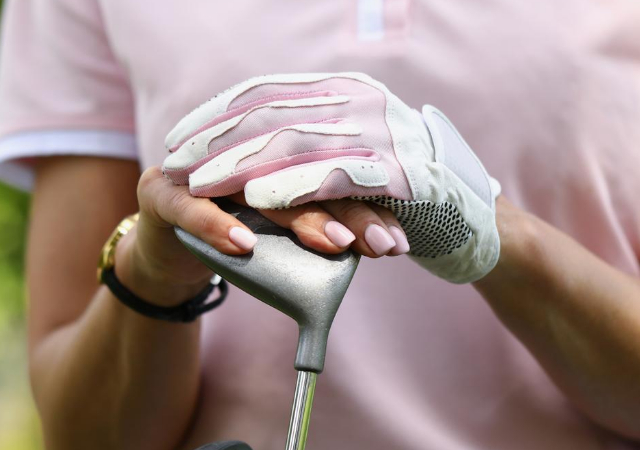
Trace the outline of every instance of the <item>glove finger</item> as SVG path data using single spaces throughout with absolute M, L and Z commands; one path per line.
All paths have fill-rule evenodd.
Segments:
M 384 86 L 364 74 L 352 73 L 334 74 L 295 74 L 267 76 L 249 80 L 224 92 L 185 117 L 168 136 L 166 143 L 172 152 L 181 154 L 168 157 L 165 163 L 165 174 L 177 184 L 187 184 L 189 174 L 214 156 L 214 152 L 226 150 L 254 136 L 257 129 L 260 133 L 292 124 L 318 122 L 339 118 L 351 120 L 364 126 L 370 139 L 383 147 L 391 145 L 388 129 L 384 124 L 385 96 L 389 94 Z M 194 142 L 194 138 L 202 133 L 202 142 Z M 341 106 L 349 101 L 349 107 Z M 397 160 L 390 163 L 397 165 Z M 224 123 L 224 127 L 216 127 Z M 226 122 L 235 119 L 232 123 Z
M 383 165 L 378 161 L 373 161 L 363 158 L 359 159 L 351 158 L 338 158 L 325 161 L 298 165 L 249 181 L 245 186 L 245 196 L 248 204 L 255 208 L 262 209 L 271 209 L 284 208 L 302 203 L 335 199 L 358 195 L 358 190 L 373 188 L 385 188 L 389 183 L 389 176 Z M 336 183 L 333 178 L 328 179 L 334 171 L 347 176 L 346 182 L 342 179 Z
M 267 77 L 254 77 L 237 84 L 218 94 L 196 108 L 180 120 L 176 125 L 168 134 L 165 141 L 165 146 L 169 149 L 175 148 L 180 145 L 185 141 L 189 139 L 189 136 L 215 118 L 230 110 L 238 106 L 237 103 L 242 94 L 267 83 L 280 83 L 285 81 L 284 77 L 278 75 Z
M 360 133 L 360 127 L 355 124 L 346 122 L 332 123 L 325 123 L 301 124 L 283 127 L 279 129 L 254 138 L 246 142 L 236 146 L 220 154 L 206 163 L 190 175 L 189 184 L 192 195 L 214 197 L 228 195 L 240 191 L 249 180 L 268 173 L 273 172 L 274 168 L 282 169 L 295 163 L 295 158 L 282 158 L 274 160 L 262 157 L 262 167 L 258 171 L 253 165 L 242 170 L 237 170 L 238 164 L 245 159 L 263 151 L 275 137 L 282 133 L 295 131 L 294 138 L 287 144 L 295 148 L 302 143 L 305 134 L 340 136 L 354 136 Z M 308 159 L 314 159 L 314 154 L 299 155 Z
M 216 121 L 222 117 L 215 118 L 211 123 L 188 136 L 187 140 L 172 148 L 173 152 L 164 160 L 163 171 L 175 184 L 187 184 L 188 175 L 215 155 L 212 151 L 220 150 L 220 146 L 211 148 L 212 141 L 226 134 L 242 123 L 244 119 L 253 113 L 262 109 L 295 108 L 305 108 L 321 106 L 342 104 L 350 99 L 346 96 L 336 96 L 330 97 L 317 97 L 293 100 L 275 101 L 255 106 L 245 112 L 222 118 L 225 120 Z M 243 136 L 239 136 L 237 140 L 242 140 Z M 228 146 L 234 145 L 233 140 Z
M 207 124 L 216 118 L 226 114 L 240 114 L 255 106 L 275 101 L 301 99 L 312 97 L 331 96 L 339 94 L 334 90 L 323 85 L 325 81 L 336 78 L 358 80 L 375 83 L 368 75 L 354 73 L 346 74 L 312 73 L 304 74 L 284 74 L 255 77 L 238 84 L 217 95 L 188 114 L 168 133 L 165 144 L 168 149 L 174 149 L 186 141 L 198 129 L 205 128 Z
M 279 98 L 300 98 L 305 96 L 332 95 L 323 88 L 323 81 L 332 79 L 357 80 L 376 87 L 387 93 L 386 87 L 365 74 L 352 72 L 350 73 L 319 73 L 285 74 L 268 75 L 251 78 L 236 85 L 217 95 L 188 114 L 181 120 L 167 136 L 165 143 L 166 147 L 170 149 L 176 147 L 189 138 L 194 131 L 206 125 L 211 119 L 231 110 L 239 110 Z

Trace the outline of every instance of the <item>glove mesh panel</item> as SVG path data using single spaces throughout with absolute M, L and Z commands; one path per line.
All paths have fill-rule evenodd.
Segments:
M 410 245 L 410 254 L 414 256 L 434 258 L 451 253 L 458 248 L 464 245 L 473 234 L 454 205 L 448 202 L 444 202 L 437 204 L 427 201 L 412 201 L 400 200 L 386 196 L 361 197 L 351 197 L 356 200 L 369 201 L 384 207 L 393 212 L 404 230 Z

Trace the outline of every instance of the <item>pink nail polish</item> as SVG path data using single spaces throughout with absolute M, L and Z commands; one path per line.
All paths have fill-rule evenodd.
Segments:
M 381 256 L 387 254 L 392 248 L 396 246 L 396 243 L 390 234 L 382 227 L 376 224 L 370 224 L 366 229 L 364 234 L 365 240 L 369 246 L 377 255 Z
M 352 243 L 356 238 L 354 234 L 346 227 L 340 223 L 336 221 L 329 221 L 325 226 L 324 231 L 326 235 L 336 246 L 341 247 L 345 247 Z
M 393 226 L 389 226 L 389 231 L 396 243 L 396 245 L 389 253 L 390 256 L 396 256 L 407 253 L 411 249 L 406 236 L 403 231 L 397 227 Z
M 236 245 L 241 248 L 245 250 L 252 250 L 255 245 L 257 241 L 257 237 L 251 232 L 243 228 L 239 227 L 232 227 L 229 232 L 229 239 Z

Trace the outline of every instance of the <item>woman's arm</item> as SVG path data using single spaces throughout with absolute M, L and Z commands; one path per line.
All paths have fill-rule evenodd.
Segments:
M 505 325 L 525 344 L 564 393 L 586 414 L 601 425 L 633 439 L 640 439 L 640 280 L 623 273 L 604 262 L 571 238 L 541 220 L 522 211 L 501 197 L 497 200 L 497 220 L 501 242 L 501 258 L 495 269 L 475 285 Z
M 30 349 L 30 371 L 35 398 L 41 415 L 47 448 L 52 450 L 78 448 L 115 449 L 173 449 L 186 429 L 193 412 L 198 388 L 198 324 L 174 324 L 146 318 L 126 308 L 104 287 L 99 288 L 95 278 L 97 257 L 102 245 L 117 223 L 125 216 L 138 210 L 136 188 L 140 173 L 136 163 L 121 160 L 90 158 L 56 158 L 40 162 L 33 199 L 28 254 Z M 179 301 L 190 296 L 189 287 L 159 282 L 157 287 L 166 290 L 164 299 L 139 283 L 137 293 L 157 302 Z M 117 254 L 117 271 L 125 284 L 132 277 L 124 271 L 129 255 Z M 199 276 L 206 279 L 206 272 L 201 270 Z M 196 282 L 191 290 L 199 289 Z
M 159 167 L 148 169 L 141 177 L 136 163 L 121 160 L 86 157 L 58 157 L 42 160 L 37 169 L 37 181 L 33 196 L 28 252 L 30 371 L 34 395 L 41 415 L 47 448 L 51 450 L 80 448 L 172 450 L 180 444 L 193 417 L 199 391 L 200 364 L 198 354 L 199 324 L 175 324 L 144 317 L 123 306 L 105 287 L 99 287 L 96 281 L 96 264 L 101 247 L 118 222 L 127 215 L 140 209 L 140 219 L 136 227 L 118 243 L 114 269 L 120 281 L 141 298 L 162 306 L 176 305 L 198 293 L 210 279 L 212 273 L 186 250 L 174 235 L 173 226 L 178 225 L 227 254 L 244 254 L 250 249 L 240 247 L 229 238 L 229 231 L 234 227 L 248 228 L 207 199 L 190 197 L 187 186 L 176 186 L 161 175 Z M 349 241 L 338 247 L 325 233 L 326 225 L 336 219 L 315 203 L 284 210 L 264 212 L 275 222 L 294 231 L 304 244 L 318 251 L 332 253 L 343 252 Z M 337 201 L 333 213 L 338 219 L 361 224 L 375 223 L 383 227 L 400 225 L 387 211 L 376 211 L 357 201 L 348 207 Z M 355 233 L 353 245 L 363 254 L 378 256 L 367 244 L 362 228 Z

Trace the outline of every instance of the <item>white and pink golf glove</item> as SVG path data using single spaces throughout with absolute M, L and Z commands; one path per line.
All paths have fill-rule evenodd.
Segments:
M 166 144 L 171 153 L 164 162 L 163 173 L 177 184 L 188 184 L 193 196 L 220 197 L 244 190 L 247 204 L 258 209 L 284 208 L 312 201 L 348 198 L 370 201 L 388 208 L 396 215 L 410 243 L 410 256 L 426 269 L 451 282 L 460 283 L 475 281 L 488 273 L 498 261 L 500 245 L 495 222 L 495 198 L 500 192 L 499 184 L 489 176 L 476 156 L 444 115 L 432 106 L 424 106 L 421 113 L 408 107 L 381 83 L 362 73 L 310 74 L 263 75 L 243 82 L 218 95 L 183 118 L 167 137 Z

